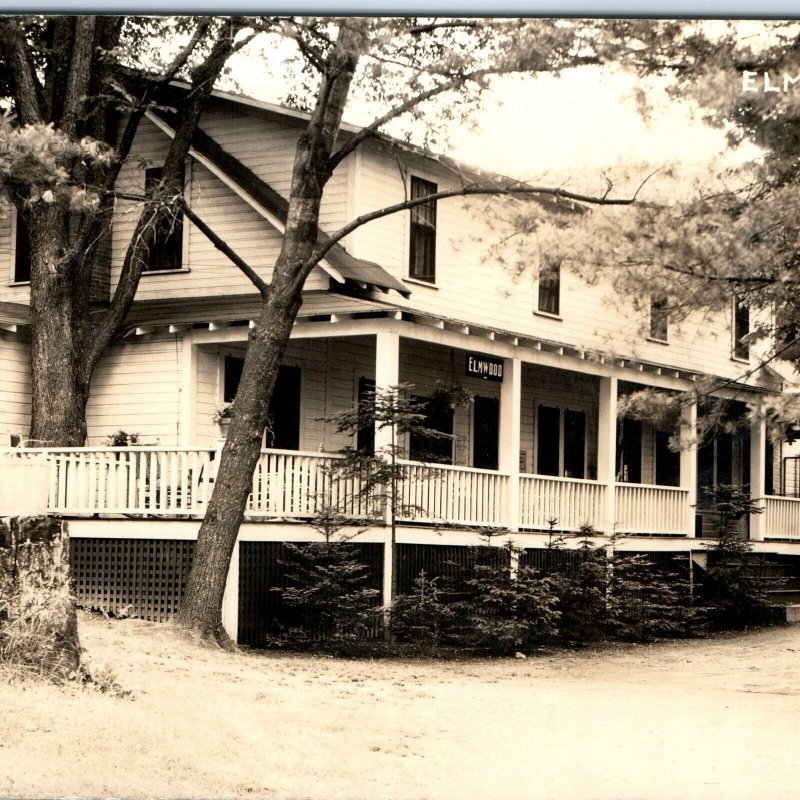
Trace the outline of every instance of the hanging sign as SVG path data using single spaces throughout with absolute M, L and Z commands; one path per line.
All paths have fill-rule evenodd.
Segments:
M 481 354 L 468 352 L 466 355 L 466 375 L 478 377 L 499 382 L 503 381 L 503 360 L 486 356 Z

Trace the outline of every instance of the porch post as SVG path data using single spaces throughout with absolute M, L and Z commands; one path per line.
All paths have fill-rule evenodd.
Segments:
M 618 378 L 612 376 L 600 378 L 599 385 L 598 412 L 598 443 L 597 466 L 598 480 L 605 484 L 605 493 L 602 518 L 603 532 L 609 535 L 614 532 L 616 521 L 616 458 Z
M 687 490 L 687 533 L 691 538 L 696 535 L 694 520 L 696 512 L 697 500 L 697 451 L 698 447 L 697 434 L 697 402 L 694 400 L 688 404 L 681 407 L 680 432 L 680 488 Z
M 749 469 L 750 497 L 758 503 L 759 507 L 764 508 L 764 499 L 766 492 L 765 472 L 766 450 L 766 422 L 761 409 L 757 407 L 750 428 L 750 462 Z M 750 515 L 749 522 L 750 539 L 754 541 L 764 541 L 766 524 L 765 513 Z
M 520 478 L 519 459 L 521 436 L 521 407 L 522 363 L 519 358 L 506 358 L 504 362 L 501 388 L 500 407 L 498 462 L 499 471 L 509 476 L 504 523 L 513 532 L 519 530 L 520 516 Z
M 192 330 L 182 331 L 181 374 L 179 417 L 179 445 L 189 447 L 197 445 L 196 434 L 197 353 Z
M 222 606 L 222 619 L 223 627 L 235 644 L 238 639 L 239 589 L 239 571 L 240 545 L 237 538 L 232 555 L 227 577 Z
M 400 342 L 399 334 L 388 332 L 377 332 L 376 336 L 375 369 L 375 377 L 376 393 L 399 384 L 399 364 Z M 389 496 L 385 510 L 385 529 L 382 604 L 387 608 L 392 604 L 393 584 L 395 537 L 391 517 L 391 505 L 393 498 Z M 392 432 L 390 426 L 380 429 L 376 428 L 374 441 L 376 453 L 392 445 Z

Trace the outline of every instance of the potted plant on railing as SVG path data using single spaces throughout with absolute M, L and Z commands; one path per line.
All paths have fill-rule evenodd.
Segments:
M 221 436 L 225 437 L 227 434 L 228 426 L 230 425 L 233 407 L 233 401 L 221 403 L 215 410 L 212 419 L 212 420 L 220 429 Z
M 139 433 L 129 433 L 121 429 L 107 436 L 103 444 L 108 447 L 125 447 L 139 444 Z

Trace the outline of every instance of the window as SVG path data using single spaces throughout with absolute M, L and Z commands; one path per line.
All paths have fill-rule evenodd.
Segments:
M 733 319 L 733 356 L 738 359 L 749 360 L 749 344 L 747 337 L 750 331 L 750 324 L 749 309 L 740 298 L 734 298 Z
M 414 397 L 416 401 L 425 405 L 422 412 L 426 417 L 421 421 L 423 427 L 444 435 L 436 436 L 426 435 L 425 430 L 413 429 L 410 434 L 409 449 L 409 455 L 412 460 L 435 463 L 453 464 L 453 430 L 454 410 L 443 402 L 423 397 Z
M 359 452 L 370 455 L 374 454 L 375 436 L 375 430 L 374 423 L 370 420 L 364 420 L 359 422 L 359 426 L 356 436 L 356 447 Z M 358 403 L 359 409 L 363 409 L 368 402 L 374 409 L 376 386 L 375 379 L 364 377 L 360 377 L 358 381 Z M 365 412 L 368 410 L 369 406 L 367 406 Z
M 31 278 L 31 252 L 28 228 L 23 219 L 17 212 L 16 215 L 15 255 L 14 264 L 14 283 L 21 283 L 30 282 Z
M 670 441 L 673 435 L 671 431 L 655 431 L 655 483 L 659 485 L 676 487 L 680 485 L 680 454 L 670 447 Z
M 585 478 L 587 469 L 586 456 L 586 412 L 543 405 L 538 405 L 536 413 L 536 474 L 577 478 Z
M 665 342 L 668 340 L 668 319 L 667 298 L 663 295 L 659 295 L 651 297 L 650 310 L 650 330 L 649 334 L 650 338 L 658 341 Z
M 409 277 L 431 283 L 435 282 L 436 220 L 436 200 L 419 203 L 411 209 Z M 437 192 L 437 184 L 415 177 L 411 177 L 411 199 L 418 199 Z
M 538 311 L 546 313 L 556 315 L 560 314 L 560 262 L 549 262 L 540 268 L 538 286 Z
M 150 249 L 148 263 L 145 269 L 149 271 L 178 270 L 182 268 L 183 223 L 183 213 L 179 211 L 175 213 L 170 213 L 160 222 L 153 242 Z M 145 188 L 148 193 L 161 182 L 163 170 L 160 166 L 146 169 L 145 174 Z
M 617 481 L 625 483 L 642 483 L 642 449 L 643 425 L 641 421 L 625 417 L 618 421 L 618 437 L 617 454 L 618 466 Z

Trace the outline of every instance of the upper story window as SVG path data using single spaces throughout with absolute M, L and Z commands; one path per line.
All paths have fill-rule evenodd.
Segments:
M 182 269 L 183 243 L 183 213 L 179 211 L 171 214 L 161 221 L 156 232 L 155 238 L 150 248 L 146 271 L 177 270 Z M 145 188 L 147 193 L 162 180 L 163 171 L 162 167 L 152 167 L 145 170 Z
M 547 261 L 540 267 L 538 285 L 538 311 L 546 313 L 556 315 L 560 314 L 560 262 L 554 261 Z
M 13 281 L 16 283 L 23 283 L 30 282 L 31 278 L 31 249 L 28 228 L 20 214 L 16 212 L 15 254 L 14 263 L 14 276 Z
M 436 227 L 436 200 L 429 200 L 410 208 L 411 217 L 409 259 L 409 277 L 431 283 L 435 283 Z M 412 200 L 428 196 L 437 192 L 437 184 L 412 176 L 410 186 Z
M 657 340 L 663 342 L 668 342 L 668 332 L 669 322 L 668 317 L 667 298 L 663 295 L 651 296 L 650 309 L 650 320 L 649 335 L 651 339 Z
M 734 296 L 733 307 L 733 356 L 738 359 L 749 360 L 749 344 L 747 337 L 750 332 L 750 318 L 749 309 L 740 298 Z

